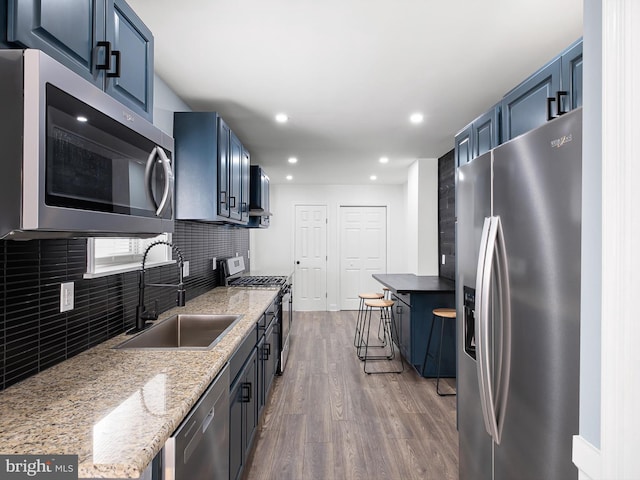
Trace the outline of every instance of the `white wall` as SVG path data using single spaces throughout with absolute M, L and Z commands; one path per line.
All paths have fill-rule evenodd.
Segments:
M 407 272 L 419 275 L 438 275 L 438 159 L 419 159 L 411 165 L 408 171 L 408 177 L 406 193 L 407 203 L 407 249 L 409 253 L 407 260 Z
M 251 268 L 255 270 L 268 270 L 277 271 L 288 268 L 293 272 L 294 258 L 294 229 L 295 225 L 294 210 L 296 204 L 327 205 L 328 222 L 327 237 L 328 269 L 327 273 L 328 297 L 328 310 L 339 310 L 339 209 L 341 205 L 362 206 L 387 206 L 388 237 L 387 254 L 388 273 L 406 273 L 407 269 L 406 227 L 407 223 L 405 185 L 346 186 L 342 185 L 299 185 L 277 184 L 271 186 L 270 197 L 271 223 L 268 229 L 253 229 L 250 236 Z
M 167 85 L 158 75 L 154 75 L 154 125 L 173 137 L 173 113 L 177 111 L 191 111 L 187 104 L 182 101 Z

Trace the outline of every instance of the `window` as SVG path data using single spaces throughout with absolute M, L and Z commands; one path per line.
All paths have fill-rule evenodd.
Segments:
M 171 234 L 163 234 L 156 237 L 146 239 L 134 238 L 92 238 L 88 240 L 87 251 L 87 272 L 84 277 L 91 278 L 140 269 L 144 252 L 149 245 L 157 241 L 171 241 Z M 171 246 L 161 245 L 149 250 L 145 267 L 172 263 Z

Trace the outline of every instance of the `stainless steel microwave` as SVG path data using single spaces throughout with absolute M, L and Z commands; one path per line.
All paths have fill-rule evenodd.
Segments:
M 0 50 L 0 238 L 20 239 L 89 236 L 148 236 L 174 231 L 174 210 L 173 139 L 150 123 L 67 68 L 40 51 L 28 50 Z

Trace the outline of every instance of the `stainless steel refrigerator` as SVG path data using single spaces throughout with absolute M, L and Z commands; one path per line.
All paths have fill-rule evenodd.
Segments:
M 572 436 L 578 433 L 580 296 L 582 109 L 577 109 L 498 147 L 458 169 L 456 197 L 457 222 L 458 400 L 459 445 L 459 478 L 463 480 L 577 480 L 578 473 L 571 459 Z

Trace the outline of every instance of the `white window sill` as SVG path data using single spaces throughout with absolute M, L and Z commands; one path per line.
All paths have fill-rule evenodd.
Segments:
M 83 275 L 83 279 L 90 279 L 99 278 L 111 275 L 129 272 L 139 270 L 141 270 L 141 266 L 140 262 L 135 262 L 137 263 L 123 264 L 112 266 L 106 266 L 99 268 L 97 268 L 95 272 L 88 272 Z M 170 261 L 152 262 L 147 262 L 145 269 L 166 265 L 175 264 L 177 260 L 168 260 Z

